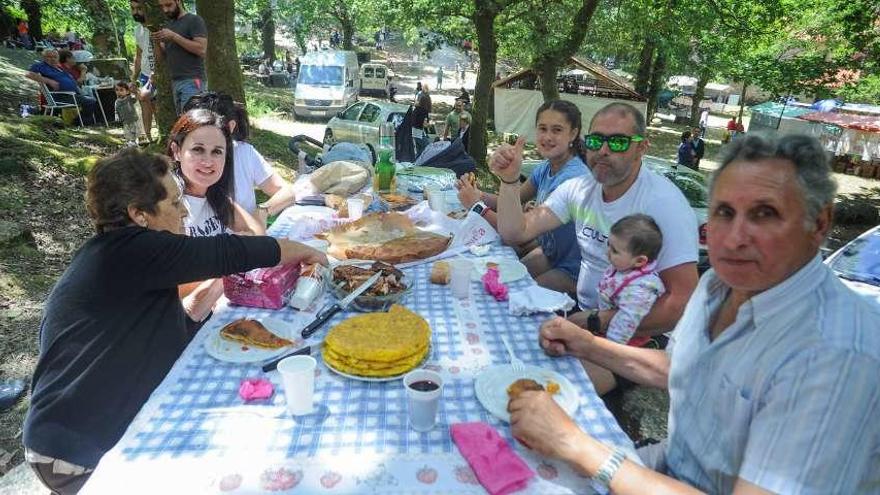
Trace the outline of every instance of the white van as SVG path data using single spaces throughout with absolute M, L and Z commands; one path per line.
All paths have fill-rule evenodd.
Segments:
M 356 54 L 352 51 L 314 51 L 300 57 L 300 65 L 295 92 L 294 112 L 295 116 L 318 117 L 326 117 L 335 115 L 357 99 L 360 89 L 360 79 Z
M 388 89 L 392 75 L 390 70 L 385 65 L 376 63 L 365 63 L 360 67 L 361 91 L 364 94 L 380 94 L 384 97 L 388 97 Z

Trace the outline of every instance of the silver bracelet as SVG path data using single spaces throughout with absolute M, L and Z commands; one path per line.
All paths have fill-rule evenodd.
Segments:
M 625 453 L 620 447 L 615 447 L 612 453 L 602 464 L 596 473 L 591 479 L 595 488 L 600 488 L 606 490 L 610 489 L 610 484 L 612 479 L 619 469 L 626 457 Z

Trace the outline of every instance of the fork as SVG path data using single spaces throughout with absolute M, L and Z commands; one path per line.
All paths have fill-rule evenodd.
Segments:
M 520 372 L 524 370 L 524 364 L 522 360 L 517 357 L 514 353 L 510 344 L 506 336 L 502 335 L 501 338 L 504 345 L 508 353 L 511 365 L 514 372 Z

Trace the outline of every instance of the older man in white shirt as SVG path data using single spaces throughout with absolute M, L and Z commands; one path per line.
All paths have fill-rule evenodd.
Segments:
M 880 407 L 880 307 L 853 294 L 822 262 L 817 252 L 830 227 L 835 187 L 824 150 L 814 138 L 788 135 L 779 139 L 748 135 L 730 145 L 712 183 L 708 230 L 709 253 L 713 268 L 700 281 L 666 352 L 624 346 L 594 336 L 560 318 L 541 327 L 540 343 L 550 354 L 570 354 L 590 359 L 635 382 L 670 389 L 669 439 L 640 453 L 648 468 L 623 459 L 622 451 L 610 449 L 579 430 L 546 393 L 528 392 L 510 403 L 512 434 L 543 454 L 565 460 L 579 472 L 619 494 L 652 492 L 761 494 L 768 493 L 877 493 L 880 488 L 880 423 L 875 416 Z

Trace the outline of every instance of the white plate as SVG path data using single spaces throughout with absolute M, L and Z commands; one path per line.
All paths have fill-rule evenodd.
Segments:
M 522 378 L 529 378 L 546 387 L 549 381 L 557 383 L 560 387 L 559 393 L 553 395 L 554 399 L 571 417 L 578 408 L 580 400 L 578 393 L 573 384 L 564 376 L 554 371 L 526 364 L 524 370 L 518 373 L 514 371 L 510 364 L 492 366 L 482 371 L 474 380 L 475 393 L 478 400 L 492 415 L 501 420 L 509 423 L 510 418 L 507 408 L 509 397 L 506 389 L 515 381 Z
M 277 336 L 293 341 L 293 345 L 275 349 L 263 349 L 246 345 L 242 343 L 225 339 L 220 336 L 220 331 L 229 321 L 216 324 L 209 329 L 210 333 L 204 341 L 205 350 L 211 356 L 221 361 L 236 363 L 248 363 L 264 361 L 278 356 L 303 344 L 303 340 L 299 336 L 301 326 L 293 322 L 287 322 L 271 318 L 255 318 Z
M 370 377 L 354 375 L 335 369 L 332 365 L 327 362 L 322 360 L 327 368 L 338 375 L 354 380 L 366 382 L 388 382 L 402 379 L 406 374 L 422 365 L 427 359 L 431 355 L 432 351 L 430 344 L 429 345 L 428 351 L 423 359 L 410 369 L 397 375 L 385 377 Z
M 487 271 L 486 263 L 497 263 L 499 272 L 501 283 L 509 283 L 523 278 L 528 276 L 528 271 L 525 265 L 515 260 L 490 257 L 483 257 L 471 260 L 474 266 L 472 273 L 472 280 L 479 282 Z

